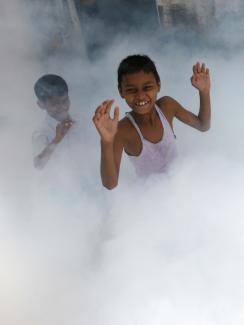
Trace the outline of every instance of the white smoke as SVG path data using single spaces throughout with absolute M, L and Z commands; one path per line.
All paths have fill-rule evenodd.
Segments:
M 2 69 L 0 84 L 2 91 L 2 107 L 0 116 L 2 156 L 1 160 L 0 235 L 0 323 L 8 325 L 49 325 L 54 324 L 119 325 L 200 324 L 204 325 L 243 324 L 243 288 L 243 213 L 244 152 L 241 143 L 243 131 L 242 92 L 242 76 L 243 66 L 242 53 L 223 49 L 193 48 L 187 49 L 171 41 L 163 43 L 150 43 L 141 36 L 136 39 L 129 35 L 119 35 L 101 58 L 97 58 L 92 64 L 75 56 L 56 58 L 45 63 L 36 60 L 37 54 L 33 49 L 34 35 L 21 5 L 16 2 L 1 3 L 1 32 L 2 50 L 0 58 Z M 162 79 L 162 94 L 170 95 L 194 112 L 198 111 L 198 94 L 190 85 L 191 67 L 197 60 L 205 61 L 210 68 L 212 81 L 212 129 L 207 133 L 200 133 L 176 122 L 175 128 L 180 156 L 168 176 L 153 176 L 148 181 L 137 180 L 125 156 L 122 162 L 119 187 L 112 192 L 101 189 L 99 175 L 99 139 L 91 120 L 95 107 L 104 99 L 114 97 L 120 105 L 122 115 L 128 109 L 117 93 L 116 69 L 121 59 L 131 53 L 147 53 L 155 61 Z M 69 83 L 72 108 L 80 118 L 82 127 L 80 150 L 75 156 L 76 170 L 71 170 L 71 165 L 59 167 L 57 175 L 51 167 L 41 172 L 33 170 L 30 139 L 32 131 L 43 117 L 36 106 L 33 91 L 33 84 L 39 76 L 47 72 L 62 74 Z M 220 27 L 229 30 L 225 23 Z M 218 29 L 212 33 L 218 35 Z

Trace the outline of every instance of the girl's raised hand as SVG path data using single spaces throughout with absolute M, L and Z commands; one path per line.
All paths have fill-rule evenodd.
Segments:
M 210 80 L 209 69 L 205 67 L 205 65 L 204 63 L 200 64 L 198 61 L 193 67 L 193 74 L 191 78 L 191 82 L 193 86 L 201 92 L 208 93 L 210 90 Z
M 112 119 L 110 116 L 110 113 L 114 100 L 107 100 L 102 103 L 102 104 L 98 106 L 95 112 L 93 119 L 93 121 L 100 135 L 102 140 L 106 142 L 113 142 L 115 135 L 117 132 L 119 117 L 119 107 L 115 107 L 114 111 L 114 115 Z

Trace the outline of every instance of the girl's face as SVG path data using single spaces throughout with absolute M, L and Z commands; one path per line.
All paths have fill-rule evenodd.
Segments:
M 145 114 L 150 112 L 154 107 L 157 99 L 157 95 L 160 90 L 160 83 L 157 82 L 152 72 L 147 73 L 143 71 L 139 71 L 141 72 L 131 74 L 127 74 L 122 77 L 121 88 L 119 89 L 121 97 L 125 99 L 128 105 L 135 113 L 140 114 Z

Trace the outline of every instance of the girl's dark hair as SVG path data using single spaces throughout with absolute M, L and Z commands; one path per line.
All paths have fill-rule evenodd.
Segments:
M 159 82 L 160 84 L 160 78 L 155 65 L 153 61 L 146 55 L 131 55 L 122 60 L 118 68 L 118 87 L 120 90 L 123 75 L 136 73 L 142 71 L 146 73 L 153 73 L 154 76 L 158 84 Z
M 61 77 L 57 75 L 51 74 L 47 74 L 42 76 L 42 77 L 38 79 L 34 86 L 34 91 L 38 99 L 42 101 L 45 101 L 50 98 L 56 96 L 62 96 L 68 93 L 68 86 L 64 79 Z

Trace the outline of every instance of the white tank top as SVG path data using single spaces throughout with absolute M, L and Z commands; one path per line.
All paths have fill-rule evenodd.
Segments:
M 163 136 L 161 140 L 157 143 L 153 143 L 145 139 L 142 134 L 140 129 L 136 123 L 132 115 L 128 112 L 126 115 L 137 131 L 140 137 L 142 144 L 142 148 L 141 153 L 137 156 L 133 156 L 128 154 L 129 158 L 134 166 L 136 173 L 140 176 L 149 176 L 150 174 L 166 172 L 170 164 L 176 155 L 176 145 L 175 136 L 171 127 L 169 123 L 161 110 L 156 106 L 156 110 L 159 116 L 163 129 Z

